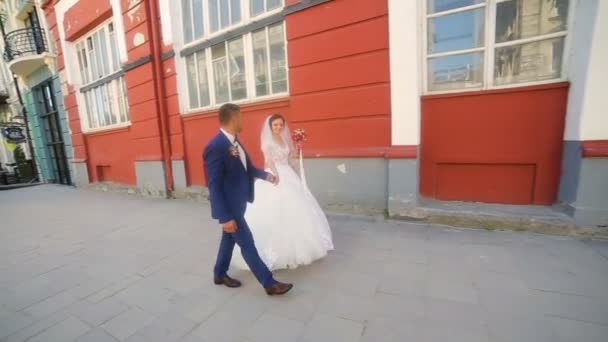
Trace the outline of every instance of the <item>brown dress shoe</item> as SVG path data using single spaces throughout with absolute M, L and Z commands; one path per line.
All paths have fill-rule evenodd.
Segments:
M 279 282 L 274 283 L 271 287 L 265 288 L 267 294 L 271 296 L 278 295 L 283 295 L 285 294 L 293 288 L 293 285 Z
M 226 276 L 214 279 L 214 283 L 217 285 L 224 285 L 230 288 L 237 288 L 241 286 L 242 284 L 241 282 L 226 275 Z

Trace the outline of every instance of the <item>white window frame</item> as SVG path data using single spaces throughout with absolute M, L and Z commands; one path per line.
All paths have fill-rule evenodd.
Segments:
M 570 0 L 568 5 L 567 30 L 501 43 L 495 43 L 496 18 L 497 4 L 512 0 L 486 0 L 482 3 L 430 14 L 428 12 L 428 0 L 422 0 L 422 59 L 421 63 L 422 69 L 422 87 L 424 95 L 429 95 L 471 92 L 485 90 L 517 88 L 521 87 L 566 82 L 568 73 L 567 68 L 569 63 L 572 26 L 576 1 Z M 564 44 L 560 77 L 545 80 L 525 82 L 501 85 L 496 85 L 494 78 L 494 62 L 496 48 L 518 45 L 545 40 L 564 36 Z M 473 10 L 483 8 L 485 12 L 484 23 L 484 43 L 482 47 L 463 50 L 458 50 L 439 53 L 429 53 L 428 30 L 429 19 Z M 465 54 L 483 51 L 483 71 L 482 86 L 456 89 L 431 91 L 429 87 L 428 60 L 432 58 Z
M 210 104 L 202 107 L 191 108 L 188 87 L 188 72 L 186 58 L 190 56 L 179 56 L 179 51 L 195 46 L 201 43 L 225 34 L 236 29 L 272 16 L 282 12 L 285 7 L 285 0 L 282 0 L 281 5 L 275 9 L 260 14 L 255 16 L 251 16 L 250 0 L 241 0 L 241 22 L 210 34 L 209 4 L 209 0 L 203 0 L 203 36 L 186 43 L 183 25 L 183 2 L 179 1 L 179 32 L 181 32 L 178 42 L 181 48 L 176 49 L 177 67 L 182 77 L 180 83 L 184 84 L 183 91 L 179 91 L 180 101 L 183 107 L 182 114 L 186 115 L 197 114 L 219 108 L 224 103 L 217 103 L 215 99 L 215 87 L 210 46 L 193 54 L 204 53 L 207 66 L 207 82 L 209 90 Z M 252 33 L 258 30 L 247 32 L 240 36 L 243 40 L 245 63 L 247 97 L 240 100 L 231 100 L 230 103 L 245 104 L 269 101 L 285 98 L 289 96 L 289 73 L 287 31 L 286 20 L 272 23 L 264 27 L 266 31 L 267 45 L 269 44 L 268 28 L 279 23 L 283 23 L 283 38 L 285 54 L 286 91 L 262 96 L 255 96 L 255 83 Z M 225 43 L 240 38 L 238 36 L 213 45 Z M 193 15 L 191 15 L 192 32 L 194 33 L 194 26 Z M 196 63 L 196 73 L 198 81 L 198 63 Z M 270 54 L 266 63 L 270 63 Z
M 129 109 L 128 97 L 126 93 L 125 75 L 118 75 L 123 72 L 120 57 L 120 50 L 119 46 L 120 42 L 117 31 L 116 24 L 113 19 L 108 19 L 72 43 L 75 51 L 78 74 L 77 78 L 79 85 L 77 91 L 78 105 L 84 133 L 91 133 L 119 128 L 126 127 L 131 125 Z M 82 93 L 81 88 L 86 87 L 104 78 L 111 78 L 93 89 L 95 89 L 108 85 L 107 91 L 113 90 L 113 95 L 107 94 L 102 94 L 110 112 L 116 121 L 116 123 L 102 125 L 98 122 L 94 126 L 89 117 L 93 117 L 89 111 L 89 99 L 86 97 L 94 90 L 92 89 Z M 88 52 L 88 39 L 92 37 L 104 29 L 105 53 L 108 63 L 109 72 L 99 77 L 95 77 L 92 72 L 92 67 L 90 56 Z M 84 76 L 80 68 L 80 48 L 83 44 L 87 55 L 88 73 L 88 82 L 84 83 Z M 119 58 L 116 62 L 112 53 L 109 26 L 113 25 L 113 33 L 116 45 L 116 53 Z M 125 111 L 126 120 L 122 120 L 122 110 Z M 101 116 L 95 112 L 95 119 L 98 120 Z M 110 101 L 113 99 L 117 101 Z

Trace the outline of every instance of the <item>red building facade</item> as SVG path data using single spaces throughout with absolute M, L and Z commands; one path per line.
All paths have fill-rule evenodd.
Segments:
M 403 215 L 422 198 L 516 204 L 552 205 L 569 196 L 563 192 L 573 180 L 565 180 L 563 162 L 569 121 L 580 123 L 570 106 L 575 85 L 564 66 L 577 36 L 590 30 L 598 35 L 606 33 L 595 27 L 574 26 L 573 3 L 550 8 L 536 0 L 486 1 L 467 5 L 457 1 L 341 0 L 185 0 L 180 2 L 139 0 L 48 1 L 43 7 L 57 47 L 57 65 L 63 81 L 65 102 L 73 141 L 77 184 L 113 183 L 161 196 L 203 192 L 206 184 L 201 156 L 204 146 L 218 130 L 217 109 L 225 101 L 241 104 L 246 129 L 241 137 L 255 160 L 260 164 L 259 131 L 266 115 L 284 113 L 292 128 L 306 128 L 309 138 L 305 153 L 311 188 L 327 207 L 352 207 Z M 537 15 L 539 29 L 534 32 L 503 24 L 512 11 Z M 514 58 L 509 49 L 528 48 L 531 43 L 540 46 L 534 56 L 520 52 Z M 590 46 L 585 53 L 604 53 L 603 47 Z M 465 31 L 449 37 L 450 25 Z M 528 68 L 536 67 L 538 71 L 521 71 L 524 58 Z M 538 61 L 551 57 L 552 68 Z M 544 18 L 552 15 L 550 28 Z M 602 147 L 604 139 L 594 139 Z

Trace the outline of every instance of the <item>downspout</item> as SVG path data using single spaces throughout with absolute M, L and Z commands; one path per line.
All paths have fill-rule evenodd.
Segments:
M 169 135 L 168 114 L 166 99 L 166 92 L 163 74 L 162 55 L 162 43 L 161 30 L 159 20 L 160 16 L 158 8 L 158 0 L 143 0 L 147 18 L 148 31 L 151 35 L 151 40 L 153 76 L 155 86 L 156 104 L 159 115 L 159 127 L 161 139 L 161 151 L 164 164 L 166 192 L 166 196 L 169 197 L 174 188 L 173 181 L 173 175 L 171 157 L 171 147 Z

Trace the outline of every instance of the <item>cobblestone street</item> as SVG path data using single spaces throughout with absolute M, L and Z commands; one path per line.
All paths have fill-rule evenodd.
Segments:
M 459 229 L 341 216 L 330 216 L 336 248 L 327 258 L 308 267 L 278 273 L 278 279 L 296 283 L 293 292 L 284 298 L 267 297 L 250 273 L 231 273 L 245 283 L 244 287 L 236 290 L 212 285 L 211 272 L 221 229 L 210 218 L 208 206 L 200 203 L 136 198 L 124 195 L 83 191 L 65 187 L 42 186 L 0 192 L 0 341 L 65 342 L 139 341 L 235 342 L 358 342 L 391 341 L 596 342 L 608 342 L 608 242 L 512 232 Z

